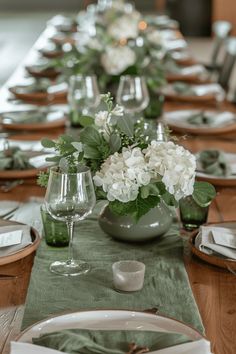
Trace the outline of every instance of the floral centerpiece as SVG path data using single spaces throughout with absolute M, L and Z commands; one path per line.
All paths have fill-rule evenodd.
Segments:
M 124 116 L 122 107 L 113 104 L 113 100 L 110 94 L 101 96 L 106 106 L 106 110 L 98 112 L 94 117 L 83 117 L 80 123 L 84 126 L 77 140 L 69 136 L 61 136 L 56 142 L 46 139 L 42 140 L 43 147 L 52 148 L 58 153 L 50 160 L 57 164 L 60 170 L 72 172 L 77 170 L 78 164 L 85 164 L 91 168 L 98 198 L 106 199 L 109 204 L 109 208 L 114 214 L 122 216 L 129 215 L 137 221 L 161 202 L 171 206 L 177 206 L 180 199 L 191 195 L 199 205 L 208 205 L 215 196 L 215 188 L 208 183 L 195 181 L 196 159 L 189 151 L 172 141 L 156 141 L 155 134 L 151 136 L 144 128 L 144 122 L 140 121 L 135 122 L 130 118 Z M 47 176 L 41 174 L 40 181 L 44 183 Z
M 121 75 L 128 75 L 145 76 L 150 94 L 150 103 L 145 113 L 146 117 L 156 118 L 159 113 L 160 107 L 157 94 L 162 86 L 166 84 L 166 65 L 173 66 L 174 64 L 168 55 L 164 44 L 165 40 L 162 36 L 161 32 L 153 25 L 149 25 L 145 18 L 136 10 L 127 13 L 124 9 L 124 4 L 122 1 L 118 7 L 113 6 L 100 13 L 96 14 L 94 26 L 94 36 L 81 34 L 80 40 L 74 42 L 69 51 L 65 53 L 61 59 L 54 60 L 55 65 L 60 67 L 65 76 L 75 75 L 79 74 L 86 75 L 96 75 L 99 81 L 99 85 L 102 92 L 111 91 L 114 95 Z

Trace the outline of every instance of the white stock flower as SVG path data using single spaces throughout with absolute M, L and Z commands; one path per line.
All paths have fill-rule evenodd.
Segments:
M 126 202 L 133 201 L 137 198 L 139 192 L 139 188 L 143 185 L 147 185 L 150 181 L 150 176 L 147 170 L 147 166 L 145 162 L 144 156 L 140 148 L 137 147 L 133 149 L 123 148 L 122 153 L 116 153 L 112 155 L 103 163 L 99 172 L 97 172 L 94 178 L 94 182 L 96 186 L 102 187 L 104 192 L 107 193 L 107 199 L 110 201 L 118 200 L 122 202 Z
M 113 109 L 111 113 L 114 115 L 120 117 L 118 116 L 123 116 L 124 114 L 124 107 L 121 106 L 117 104 L 116 105 Z
M 162 181 L 165 185 L 168 192 L 172 194 L 177 201 L 184 197 L 192 194 L 195 177 L 196 164 L 196 160 L 195 156 L 181 146 L 176 145 L 172 142 L 167 142 L 159 143 L 156 141 L 152 141 L 151 143 L 145 151 L 145 157 L 148 164 L 148 167 L 153 178 L 162 177 Z
M 123 16 L 116 19 L 108 28 L 108 34 L 113 38 L 119 41 L 119 40 L 124 39 L 134 39 L 138 37 L 139 31 L 138 25 L 139 23 L 139 16 L 135 13 L 128 15 L 123 15 Z
M 100 111 L 96 114 L 95 115 L 95 119 L 94 121 L 96 126 L 103 128 L 107 124 L 108 116 L 109 118 L 109 113 L 106 111 Z
M 126 46 L 122 46 L 118 47 L 108 47 L 106 51 L 101 57 L 101 63 L 105 70 L 107 74 L 112 75 L 119 75 L 129 67 L 135 64 L 136 60 L 136 57 L 135 52 L 128 47 Z

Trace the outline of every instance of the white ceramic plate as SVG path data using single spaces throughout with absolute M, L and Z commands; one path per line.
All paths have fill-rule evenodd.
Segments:
M 142 312 L 119 310 L 98 310 L 96 311 L 74 312 L 55 317 L 52 317 L 44 321 L 38 323 L 25 330 L 18 338 L 19 343 L 20 342 L 32 343 L 32 338 L 38 337 L 43 334 L 57 331 L 65 329 L 73 329 L 80 328 L 94 330 L 128 330 L 147 331 L 170 332 L 188 335 L 191 340 L 199 340 L 203 338 L 202 335 L 192 328 L 182 323 L 175 320 L 157 315 L 150 314 Z
M 164 114 L 163 118 L 166 124 L 173 128 L 177 130 L 185 130 L 193 133 L 212 134 L 223 133 L 227 131 L 232 131 L 233 126 L 236 126 L 236 115 L 232 112 L 227 111 L 223 112 L 213 111 L 215 110 L 209 111 L 204 111 L 204 114 L 208 117 L 212 118 L 211 124 L 207 124 L 195 125 L 187 121 L 192 116 L 196 114 L 201 113 L 200 110 L 194 109 L 196 110 L 182 110 L 167 112 Z

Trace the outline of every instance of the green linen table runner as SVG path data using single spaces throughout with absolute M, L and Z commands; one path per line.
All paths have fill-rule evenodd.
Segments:
M 89 310 L 96 309 L 116 309 L 143 310 L 157 307 L 162 313 L 191 325 L 197 329 L 203 331 L 202 323 L 189 283 L 183 260 L 183 240 L 179 237 L 178 226 L 174 224 L 166 235 L 146 244 L 132 244 L 115 241 L 100 229 L 97 219 L 102 204 L 98 203 L 93 214 L 76 226 L 75 231 L 75 256 L 90 263 L 92 268 L 91 272 L 83 276 L 73 277 L 62 277 L 49 272 L 49 265 L 54 261 L 67 258 L 67 248 L 61 249 L 49 247 L 43 242 L 38 250 L 35 260 L 26 302 L 26 308 L 23 323 L 24 328 L 51 315 L 58 314 L 67 311 Z M 114 290 L 112 279 L 112 264 L 119 260 L 133 260 L 145 262 L 146 268 L 144 287 L 141 291 L 133 293 L 120 293 Z

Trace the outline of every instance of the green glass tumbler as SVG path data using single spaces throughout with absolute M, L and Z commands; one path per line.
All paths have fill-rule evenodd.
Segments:
M 67 228 L 66 224 L 62 221 L 55 220 L 47 211 L 44 205 L 42 205 L 40 210 L 41 214 L 42 221 L 45 241 L 49 246 L 56 247 L 65 247 L 69 245 L 69 237 Z
M 186 197 L 180 200 L 179 204 L 180 218 L 183 228 L 188 231 L 192 231 L 196 229 L 201 225 L 207 222 L 208 213 L 209 209 L 209 206 L 203 207 L 199 206 L 194 200 L 191 195 Z

